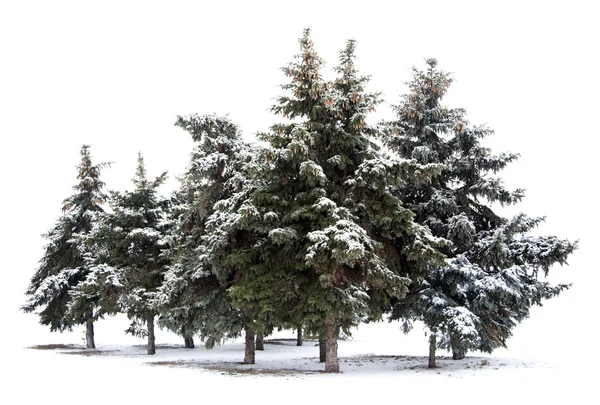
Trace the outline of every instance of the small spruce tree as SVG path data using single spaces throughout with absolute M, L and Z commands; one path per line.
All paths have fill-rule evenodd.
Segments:
M 139 153 L 137 167 L 133 182 L 135 187 L 133 191 L 113 192 L 110 201 L 112 212 L 108 214 L 94 236 L 95 240 L 102 240 L 104 244 L 105 258 L 104 266 L 98 266 L 98 273 L 94 273 L 95 279 L 88 280 L 89 285 L 107 280 L 102 287 L 110 291 L 114 290 L 117 297 L 114 301 L 121 312 L 125 312 L 132 323 L 127 332 L 137 336 L 146 336 L 148 341 L 147 350 L 148 355 L 155 355 L 155 319 L 158 313 L 156 297 L 170 259 L 165 254 L 168 230 L 167 211 L 169 203 L 158 194 L 157 189 L 166 180 L 166 172 L 152 181 L 147 179 L 143 157 Z
M 44 236 L 48 241 L 43 256 L 26 292 L 28 299 L 22 308 L 26 313 L 41 309 L 39 315 L 41 324 L 50 326 L 51 331 L 69 330 L 75 325 L 86 324 L 86 343 L 88 348 L 95 348 L 94 335 L 94 321 L 97 317 L 95 313 L 97 301 L 92 299 L 81 303 L 81 311 L 75 317 L 67 310 L 71 300 L 70 291 L 87 277 L 90 270 L 90 259 L 82 241 L 92 229 L 97 214 L 103 212 L 102 204 L 106 201 L 107 197 L 103 190 L 104 184 L 100 179 L 100 172 L 109 163 L 92 164 L 89 145 L 82 145 L 81 150 L 81 162 L 76 169 L 78 182 L 73 188 L 75 193 L 63 201 L 63 213 L 53 228 Z

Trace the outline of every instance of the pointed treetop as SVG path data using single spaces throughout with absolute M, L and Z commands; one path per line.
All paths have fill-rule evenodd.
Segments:
M 86 145 L 82 145 L 80 150 L 81 160 L 80 164 L 77 167 L 77 180 L 83 180 L 82 183 L 88 183 L 90 179 L 97 180 L 100 174 L 100 169 L 111 165 L 109 164 L 111 163 L 105 162 L 95 165 L 92 164 L 90 149 L 91 145 Z M 84 185 L 80 184 L 81 185 L 75 186 L 75 190 Z
M 298 42 L 300 45 L 300 49 L 303 53 L 307 51 L 308 50 L 312 50 L 314 46 L 314 43 L 312 39 L 310 39 L 310 33 L 311 29 L 309 28 L 305 28 L 302 32 L 302 38 L 299 39 Z
M 64 213 L 75 206 L 82 206 L 87 209 L 100 210 L 99 205 L 106 201 L 107 196 L 101 191 L 105 184 L 100 179 L 100 175 L 101 169 L 110 166 L 110 162 L 105 162 L 93 165 L 90 152 L 90 145 L 83 144 L 80 150 L 81 160 L 77 167 L 77 179 L 80 181 L 72 187 L 76 194 L 64 200 L 62 209 Z
M 349 39 L 346 43 L 346 47 L 338 53 L 341 55 L 339 57 L 340 65 L 349 64 L 353 66 L 354 65 L 355 53 L 357 42 L 355 39 Z
M 90 145 L 84 145 L 86 144 L 82 145 L 80 150 L 81 158 L 81 162 L 79 166 L 78 165 L 79 171 L 78 177 L 79 179 L 83 177 L 84 177 L 84 171 L 90 169 L 92 165 L 91 159 L 91 155 L 89 149 L 90 149 Z
M 310 37 L 310 29 L 305 29 L 303 36 L 299 41 L 301 53 L 294 56 L 294 60 L 289 65 L 281 68 L 285 75 L 291 79 L 290 82 L 281 86 L 282 89 L 291 92 L 291 97 L 285 96 L 279 97 L 276 104 L 271 109 L 272 112 L 279 114 L 291 119 L 301 116 L 310 116 L 316 114 L 315 105 L 325 101 L 324 99 L 327 94 L 327 86 L 320 74 L 321 68 L 324 63 L 323 59 L 319 57 L 314 48 L 314 44 Z
M 425 90 L 424 95 L 426 100 L 423 100 L 428 106 L 437 104 L 441 98 L 445 95 L 450 85 L 453 81 L 452 75 L 449 73 L 436 68 L 438 63 L 437 59 L 433 58 L 429 58 L 424 60 L 428 67 L 427 72 L 422 72 L 415 68 L 413 68 L 413 72 L 415 72 L 415 80 L 409 84 L 413 96 L 416 90 L 412 87 L 416 84 L 420 87 Z
M 357 73 L 357 70 L 355 66 L 355 61 L 356 57 L 355 53 L 356 47 L 356 41 L 353 39 L 348 40 L 345 48 L 339 51 L 339 56 L 338 58 L 339 62 L 338 66 L 334 67 L 334 71 L 340 74 L 344 77 L 355 77 Z
M 147 184 L 146 170 L 145 169 L 144 158 L 139 150 L 137 162 L 138 162 L 135 175 L 133 179 L 133 182 L 139 190 L 140 189 L 145 188 Z
M 137 190 L 141 190 L 149 188 L 153 189 L 158 187 L 163 184 L 167 177 L 167 172 L 164 172 L 159 176 L 152 182 L 148 182 L 145 166 L 144 159 L 140 151 L 138 154 L 138 164 L 136 168 L 136 172 L 134 177 L 132 180 Z
M 374 111 L 376 106 L 382 102 L 380 97 L 382 93 L 367 93 L 365 90 L 367 84 L 370 80 L 370 76 L 360 75 L 355 65 L 356 55 L 355 53 L 357 42 L 353 39 L 348 40 L 344 49 L 339 52 L 339 64 L 333 69 L 339 76 L 333 83 L 333 87 L 336 93 L 334 97 L 335 116 L 344 120 L 344 129 L 348 132 L 360 131 L 366 129 L 366 118 L 368 114 Z

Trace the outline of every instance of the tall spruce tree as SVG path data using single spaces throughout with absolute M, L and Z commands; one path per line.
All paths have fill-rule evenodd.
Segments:
M 44 236 L 48 241 L 44 254 L 26 292 L 28 299 L 22 308 L 26 313 L 39 309 L 40 323 L 49 326 L 52 331 L 70 330 L 74 325 L 86 324 L 86 342 L 88 348 L 95 348 L 94 331 L 95 310 L 97 302 L 93 300 L 82 301 L 81 312 L 74 316 L 67 310 L 71 299 L 69 292 L 83 280 L 90 271 L 87 250 L 82 244 L 82 240 L 92 229 L 97 213 L 103 212 L 102 204 L 106 201 L 107 197 L 103 190 L 104 184 L 100 179 L 100 172 L 109 163 L 92 164 L 89 145 L 82 145 L 81 150 L 81 162 L 77 167 L 77 176 L 78 182 L 73 188 L 75 193 L 63 201 L 63 213 L 53 228 Z
M 261 151 L 255 181 L 248 198 L 219 206 L 227 213 L 219 228 L 229 230 L 228 237 L 234 232 L 245 232 L 246 239 L 228 252 L 226 263 L 236 271 L 236 283 L 230 290 L 234 305 L 249 309 L 256 323 L 299 324 L 320 334 L 326 341 L 326 372 L 338 372 L 337 340 L 340 329 L 346 332 L 361 321 L 381 317 L 380 297 L 402 297 L 409 281 L 396 269 L 389 258 L 402 255 L 419 265 L 439 258 L 434 239 L 427 229 L 414 223 L 410 212 L 387 190 L 390 185 L 399 184 L 407 177 L 416 177 L 417 171 L 424 182 L 439 168 L 435 165 L 423 166 L 401 159 L 391 159 L 380 152 L 372 141 L 365 117 L 377 105 L 377 96 L 362 91 L 367 78 L 359 77 L 354 68 L 354 41 L 341 55 L 340 79 L 332 84 L 321 78 L 321 63 L 307 29 L 300 41 L 301 52 L 283 71 L 291 81 L 281 87 L 289 93 L 279 98 L 272 111 L 290 119 L 289 123 L 274 125 L 269 133 L 258 136 L 270 146 Z M 209 245 L 218 246 L 227 238 L 208 237 Z M 399 247 L 393 243 L 400 240 L 404 243 Z
M 188 338 L 196 334 L 200 335 L 206 347 L 210 348 L 224 339 L 238 336 L 243 328 L 239 311 L 232 307 L 227 292 L 228 278 L 218 279 L 206 259 L 199 260 L 199 253 L 202 249 L 203 239 L 206 233 L 206 221 L 215 212 L 214 205 L 221 200 L 229 198 L 240 190 L 248 180 L 243 168 L 251 160 L 252 148 L 241 140 L 240 130 L 229 118 L 212 115 L 194 115 L 178 118 L 175 124 L 188 132 L 196 143 L 186 172 L 181 179 L 181 186 L 177 197 L 178 205 L 171 249 L 174 263 L 165 275 L 165 281 L 160 289 L 159 302 L 162 309 L 160 324 Z
M 226 337 L 223 332 L 229 335 L 243 330 L 245 335 L 245 347 L 244 364 L 255 364 L 255 336 L 260 341 L 260 336 L 268 333 L 275 323 L 274 316 L 260 311 L 261 307 L 258 303 L 275 302 L 271 294 L 278 289 L 274 283 L 253 276 L 256 267 L 260 268 L 266 260 L 260 258 L 261 250 L 266 234 L 262 232 L 259 218 L 255 214 L 256 210 L 251 201 L 251 196 L 260 182 L 256 175 L 260 170 L 260 165 L 257 161 L 257 147 L 251 147 L 237 140 L 230 150 L 231 168 L 235 167 L 235 187 L 228 187 L 229 192 L 213 205 L 213 213 L 206 219 L 202 243 L 196 250 L 195 258 L 197 270 L 216 278 L 225 295 L 218 295 L 224 301 L 221 306 L 222 322 L 214 318 L 207 323 L 210 327 L 207 332 L 218 337 Z M 285 300 L 280 300 L 275 308 L 279 315 L 285 311 Z M 258 288 L 266 282 L 273 287 L 268 291 L 263 291 L 258 299 Z
M 508 191 L 496 174 L 519 156 L 511 153 L 492 154 L 481 142 L 494 132 L 485 126 L 468 126 L 465 109 L 444 107 L 442 100 L 452 82 L 450 75 L 438 69 L 436 59 L 428 59 L 426 72 L 413 68 L 413 79 L 408 83 L 409 91 L 396 108 L 397 120 L 384 124 L 387 145 L 403 158 L 414 159 L 422 164 L 436 163 L 443 165 L 442 174 L 429 183 L 413 183 L 409 181 L 397 190 L 396 194 L 415 214 L 416 221 L 430 228 L 433 234 L 450 242 L 443 251 L 449 259 L 444 266 L 431 266 L 427 275 L 413 284 L 407 297 L 395 305 L 392 318 L 403 318 L 408 330 L 413 319 L 422 319 L 430 330 L 430 366 L 435 366 L 435 346 L 451 349 L 455 359 L 462 358 L 468 350 L 480 350 L 488 352 L 505 343 L 515 325 L 528 316 L 530 307 L 558 294 L 568 286 L 563 285 L 553 286 L 537 277 L 540 270 L 546 274 L 554 263 L 563 264 L 576 247 L 574 243 L 551 236 L 535 237 L 526 235 L 544 219 L 530 218 L 522 214 L 508 220 L 492 210 L 493 204 L 511 205 L 519 202 L 524 196 L 523 190 Z
M 148 180 L 142 155 L 138 154 L 138 166 L 133 181 L 135 187 L 133 191 L 113 192 L 110 201 L 112 212 L 107 214 L 93 236 L 95 240 L 104 242 L 102 247 L 104 263 L 96 267 L 96 271 L 86 281 L 85 287 L 96 291 L 99 296 L 112 296 L 113 300 L 104 300 L 107 305 L 116 305 L 116 308 L 105 308 L 106 312 L 120 311 L 125 313 L 133 321 L 127 332 L 137 336 L 147 336 L 147 353 L 151 355 L 155 354 L 155 319 L 158 313 L 156 297 L 170 259 L 165 254 L 168 230 L 167 211 L 169 202 L 160 196 L 157 191 L 167 177 L 165 172 L 153 180 Z

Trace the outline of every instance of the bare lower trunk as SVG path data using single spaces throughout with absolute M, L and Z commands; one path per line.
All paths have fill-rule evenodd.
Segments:
M 325 327 L 326 352 L 325 367 L 325 372 L 332 373 L 336 373 L 340 371 L 340 367 L 339 362 L 337 351 L 338 347 L 337 338 L 337 328 L 335 320 L 335 311 L 330 311 L 326 317 L 324 325 Z
M 451 346 L 453 360 L 459 360 L 464 359 L 466 354 L 464 350 L 454 345 Z
M 244 364 L 255 364 L 255 338 L 254 333 L 249 327 L 245 327 L 245 351 Z
M 436 368 L 436 333 L 432 332 L 430 335 L 429 340 L 429 353 L 428 368 Z
M 185 336 L 184 339 L 185 348 L 195 348 L 194 340 L 192 336 Z
M 155 340 L 154 319 L 154 315 L 150 313 L 147 317 L 148 342 L 147 345 L 147 354 L 149 355 L 153 355 L 156 353 Z
M 302 327 L 300 326 L 298 326 L 297 331 L 297 341 L 296 346 L 302 346 L 303 342 L 303 334 Z
M 94 325 L 93 320 L 87 320 L 86 323 L 86 340 L 87 348 L 94 349 L 95 349 L 94 332 Z
M 326 359 L 326 343 L 325 339 L 319 339 L 319 359 L 320 363 L 325 363 Z
M 264 336 L 262 332 L 258 332 L 256 335 L 256 344 L 255 349 L 258 350 L 264 351 Z

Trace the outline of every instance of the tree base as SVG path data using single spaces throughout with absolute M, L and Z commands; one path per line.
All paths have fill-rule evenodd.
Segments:
M 244 359 L 243 364 L 255 364 L 255 334 L 249 327 L 245 327 L 245 355 Z
M 86 347 L 89 349 L 95 349 L 94 332 L 94 326 L 93 321 L 89 320 L 86 323 Z
M 428 368 L 431 369 L 436 368 L 436 353 L 437 337 L 435 333 L 431 333 L 429 339 L 429 349 Z
M 184 341 L 185 348 L 191 349 L 195 348 L 195 345 L 193 337 L 186 337 L 185 336 Z
M 255 350 L 264 351 L 264 337 L 263 333 L 257 333 L 256 336 Z

